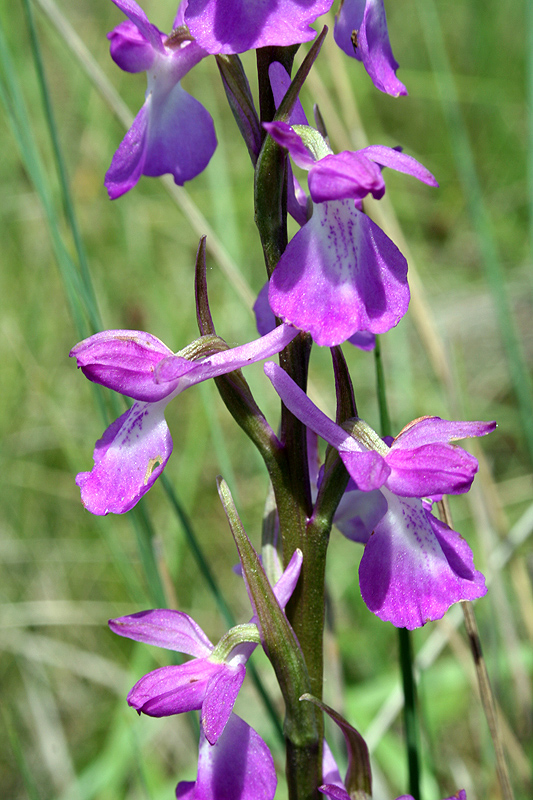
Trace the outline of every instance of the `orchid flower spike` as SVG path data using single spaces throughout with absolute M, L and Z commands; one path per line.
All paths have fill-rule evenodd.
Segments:
M 205 735 L 203 725 L 201 725 L 197 779 L 193 782 L 181 781 L 176 788 L 176 799 L 181 800 L 273 800 L 277 784 L 276 770 L 272 756 L 266 744 L 255 730 L 232 712 L 224 730 L 213 746 Z
M 371 146 L 355 152 L 349 151 L 333 154 L 320 134 L 312 128 L 296 125 L 292 127 L 283 122 L 264 123 L 270 135 L 289 152 L 293 161 L 308 172 L 309 191 L 314 204 L 313 214 L 288 244 L 270 279 L 269 303 L 276 316 L 311 334 L 316 344 L 330 346 L 340 344 L 359 332 L 384 333 L 396 325 L 407 311 L 409 300 L 406 260 L 391 240 L 362 210 L 362 199 L 369 194 L 378 200 L 386 192 L 381 167 L 388 167 L 410 175 L 431 186 L 438 185 L 431 173 L 412 157 L 385 146 Z
M 192 179 L 206 168 L 217 145 L 213 121 L 207 110 L 181 87 L 180 80 L 208 54 L 190 35 L 184 25 L 183 17 L 186 1 L 179 6 L 174 25 L 174 32 L 168 37 L 151 24 L 142 8 L 133 0 L 112 0 L 128 18 L 109 33 L 111 56 L 120 68 L 128 72 L 147 72 L 148 86 L 144 104 L 115 154 L 105 178 L 105 185 L 111 199 L 116 199 L 136 185 L 141 175 L 157 176 L 170 172 L 179 186 Z
M 246 672 L 246 664 L 260 640 L 254 615 L 249 624 L 233 627 L 215 647 L 194 620 L 185 613 L 172 610 L 150 610 L 110 620 L 108 624 L 114 633 L 141 642 L 194 656 L 191 661 L 154 670 L 139 680 L 128 694 L 128 704 L 138 711 L 153 717 L 160 717 L 201 709 L 202 730 L 211 746 L 216 743 L 227 724 Z M 302 565 L 302 553 L 297 549 L 273 590 L 280 606 L 284 608 L 296 586 Z
M 111 330 L 94 335 L 76 345 L 70 352 L 87 378 L 135 400 L 134 404 L 110 425 L 95 445 L 93 471 L 79 473 L 76 479 L 84 506 L 94 514 L 123 513 L 133 508 L 161 474 L 172 452 L 172 440 L 164 415 L 166 405 L 187 388 L 208 379 L 223 375 L 280 352 L 299 332 L 295 329 L 283 324 L 266 336 L 239 347 L 225 350 L 208 357 L 193 361 L 173 352 L 157 338 L 148 333 L 128 330 Z
M 353 433 L 349 433 L 322 413 L 288 375 L 276 364 L 268 362 L 264 369 L 286 407 L 302 422 L 337 450 L 353 481 L 352 516 L 358 515 L 354 536 L 348 536 L 366 544 L 359 568 L 360 588 L 365 603 L 374 614 L 398 627 L 417 628 L 429 621 L 440 619 L 453 603 L 463 600 L 474 600 L 486 594 L 484 576 L 475 569 L 471 550 L 464 539 L 430 513 L 430 503 L 422 499 L 443 494 L 458 494 L 468 491 L 478 467 L 475 457 L 450 443 L 455 440 L 486 435 L 495 429 L 496 422 L 453 422 L 434 417 L 425 417 L 410 423 L 388 447 L 363 420 L 357 420 Z M 358 513 L 358 500 L 364 498 L 362 511 Z
M 341 6 L 335 22 L 334 37 L 337 44 L 348 56 L 353 57 L 362 62 L 376 88 L 395 97 L 408 94 L 406 88 L 396 77 L 396 71 L 399 66 L 393 56 L 389 38 L 384 4 L 384 0 L 341 0 Z

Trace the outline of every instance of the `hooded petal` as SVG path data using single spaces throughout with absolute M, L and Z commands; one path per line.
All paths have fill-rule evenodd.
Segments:
M 192 710 L 199 710 L 202 706 L 207 686 L 214 675 L 224 669 L 224 665 L 216 664 L 208 659 L 195 659 L 184 664 L 159 668 L 149 673 L 139 680 L 128 694 L 128 704 L 137 710 L 150 716 L 159 717 L 168 716 Z
M 383 0 L 344 0 L 335 23 L 334 38 L 339 47 L 349 56 L 361 60 L 376 88 L 393 96 L 406 95 L 407 91 L 404 86 L 395 76 L 399 65 L 394 58 L 390 44 Z
M 310 332 L 317 344 L 329 346 L 339 345 L 359 330 L 380 333 L 388 331 L 398 323 L 407 310 L 409 299 L 409 290 L 407 282 L 407 262 L 398 249 L 376 224 L 356 208 L 350 199 L 318 203 L 311 218 L 289 243 L 270 280 L 269 300 L 272 310 L 278 317 L 300 329 Z
M 150 44 L 154 51 L 161 53 L 165 52 L 162 40 L 162 34 L 155 26 L 151 24 L 143 9 L 133 0 L 112 0 L 116 6 L 120 9 L 137 28 L 141 36 Z
M 226 53 L 237 53 L 272 45 L 284 46 L 312 40 L 317 33 L 310 26 L 320 15 L 328 11 L 332 0 L 278 0 L 274 3 L 244 0 L 189 0 L 185 18 L 191 32 L 200 45 L 211 54 Z
M 351 198 L 355 200 L 361 200 L 370 193 L 378 200 L 385 194 L 385 184 L 379 166 L 360 152 L 343 151 L 337 154 L 327 155 L 314 164 L 309 173 L 308 181 L 310 193 L 314 202 Z
M 131 509 L 150 488 L 163 470 L 172 452 L 172 440 L 164 416 L 164 410 L 168 401 L 164 400 L 155 403 L 137 402 L 114 422 L 105 432 L 102 438 L 96 442 L 94 453 L 94 466 L 91 472 L 78 473 L 76 483 L 80 488 L 83 505 L 93 514 L 123 513 Z
M 167 356 L 172 355 L 172 351 L 156 337 L 142 331 L 122 330 L 111 330 L 96 334 L 82 341 L 70 351 L 69 356 L 76 358 L 78 366 L 89 380 L 107 387 L 133 399 L 154 402 L 170 394 L 169 385 L 161 386 L 154 382 L 154 370 L 158 363 Z
M 203 631 L 191 617 L 182 612 L 165 609 L 155 609 L 141 612 L 109 620 L 109 626 L 114 633 L 134 640 L 201 658 L 207 658 L 213 650 L 213 646 Z
M 197 780 L 193 782 L 182 782 L 177 785 L 176 794 L 177 800 L 273 800 L 276 789 L 277 781 L 274 763 L 268 747 L 258 734 L 246 723 L 236 715 L 232 714 L 222 734 L 215 745 L 210 745 L 201 728 Z
M 212 677 L 206 689 L 206 693 L 202 708 L 202 726 L 207 739 L 211 745 L 214 745 L 222 733 L 230 717 L 236 699 L 245 677 L 246 667 L 242 662 L 233 667 L 226 666 Z
M 361 593 L 368 608 L 379 617 L 398 627 L 417 628 L 432 620 L 440 619 L 453 603 L 463 600 L 473 600 L 484 595 L 486 591 L 483 575 L 475 569 L 471 551 L 465 540 L 426 511 L 421 500 L 400 498 L 383 489 L 389 509 L 366 544 L 359 571 Z
M 392 471 L 387 481 L 387 487 L 396 494 L 408 497 L 425 497 L 437 494 L 460 494 L 469 490 L 478 468 L 478 463 L 476 458 L 460 447 L 435 442 L 412 450 L 400 449 L 391 450 L 385 459 Z
M 132 73 L 147 71 L 152 66 L 156 52 L 151 41 L 147 40 L 136 25 L 129 20 L 125 20 L 106 35 L 110 42 L 110 55 L 115 62 L 122 70 Z

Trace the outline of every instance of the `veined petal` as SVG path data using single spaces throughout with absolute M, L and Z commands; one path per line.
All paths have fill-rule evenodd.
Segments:
M 149 112 L 149 99 L 143 105 L 135 118 L 133 123 L 113 157 L 111 164 L 105 176 L 104 184 L 111 200 L 116 199 L 134 187 L 143 173 L 146 155 Z
M 163 667 L 150 672 L 138 681 L 128 694 L 128 704 L 138 711 L 154 717 L 168 716 L 192 710 L 199 710 L 204 700 L 206 688 L 211 678 L 222 669 L 223 665 L 215 664 L 207 659 L 195 659 L 180 665 Z
M 436 494 L 460 494 L 469 490 L 478 468 L 478 463 L 475 457 L 460 447 L 439 443 L 432 443 L 414 449 L 392 448 L 387 455 L 386 460 L 392 472 L 387 480 L 387 487 L 396 494 L 407 497 L 425 497 Z
M 398 627 L 417 628 L 432 620 L 440 619 L 452 604 L 459 601 L 479 598 L 486 593 L 484 578 L 475 568 L 471 551 L 465 540 L 426 511 L 421 500 L 400 498 L 383 488 L 388 505 L 388 511 L 376 527 L 365 548 L 359 570 L 361 593 L 368 608 L 379 617 Z
M 133 399 L 152 402 L 159 400 L 167 396 L 174 387 L 157 385 L 154 380 L 154 369 L 160 361 L 172 354 L 171 350 L 156 337 L 146 332 L 127 330 L 109 330 L 94 335 L 77 344 L 68 355 L 76 358 L 78 366 L 89 380 L 105 386 Z
M 193 782 L 179 782 L 176 791 L 177 800 L 273 800 L 276 789 L 277 781 L 274 763 L 268 747 L 259 735 L 246 723 L 236 715 L 232 714 L 222 734 L 215 745 L 210 745 L 201 728 L 200 738 L 197 781 Z
M 164 53 L 164 46 L 161 39 L 161 34 L 157 28 L 151 24 L 143 9 L 133 0 L 111 0 L 121 10 L 138 29 L 142 35 L 151 45 L 156 52 Z
M 110 44 L 110 55 L 115 62 L 122 70 L 132 73 L 147 71 L 152 66 L 156 52 L 151 42 L 142 34 L 137 25 L 126 19 L 107 34 Z
M 372 145 L 357 151 L 358 154 L 371 160 L 383 167 L 387 167 L 403 173 L 408 174 L 429 185 L 437 187 L 438 183 L 432 174 L 419 162 L 414 158 L 398 150 L 381 145 Z
M 328 346 L 339 345 L 359 330 L 382 334 L 395 326 L 406 312 L 409 301 L 409 290 L 407 282 L 407 262 L 398 249 L 376 224 L 356 208 L 350 199 L 318 203 L 311 218 L 289 243 L 270 280 L 269 300 L 272 310 L 278 317 L 300 329 L 310 332 L 317 344 Z
M 243 0 L 190 0 L 184 18 L 191 32 L 202 47 L 212 54 L 223 53 L 227 54 L 244 52 L 249 50 L 272 45 L 284 46 L 312 40 L 317 33 L 309 25 L 331 7 L 332 0 L 278 0 L 274 3 Z
M 173 175 L 176 184 L 181 185 L 195 177 L 206 168 L 216 148 L 217 142 L 212 118 L 207 110 L 181 87 L 179 82 L 159 88 L 161 83 L 154 81 L 151 96 L 150 113 L 145 158 L 141 174 L 154 177 L 169 173 Z
M 204 701 L 202 707 L 202 725 L 206 738 L 212 746 L 216 743 L 223 731 L 231 715 L 235 701 L 243 682 L 246 672 L 245 664 L 241 663 L 233 667 L 225 666 L 212 676 L 207 687 Z
M 486 435 L 494 431 L 497 425 L 495 421 L 488 422 L 476 421 L 450 421 L 435 417 L 426 416 L 415 420 L 408 424 L 393 441 L 391 449 L 411 449 L 438 442 L 445 443 L 466 438 L 471 438 Z
M 109 620 L 109 627 L 117 634 L 141 642 L 194 656 L 198 658 L 207 658 L 213 650 L 213 645 L 202 630 L 192 618 L 183 612 L 165 609 L 158 609 L 140 612 Z
M 359 152 L 344 151 L 340 153 L 328 155 L 316 162 L 309 172 L 308 181 L 310 193 L 314 202 L 321 202 L 330 200 L 345 199 L 361 200 L 370 193 L 378 200 L 385 194 L 385 184 L 379 166 Z
M 124 513 L 132 508 L 151 487 L 163 470 L 172 452 L 172 440 L 164 416 L 167 400 L 162 400 L 156 403 L 137 402 L 114 422 L 105 432 L 102 438 L 96 442 L 94 453 L 94 466 L 91 472 L 78 473 L 76 483 L 80 487 L 82 503 L 92 514 Z

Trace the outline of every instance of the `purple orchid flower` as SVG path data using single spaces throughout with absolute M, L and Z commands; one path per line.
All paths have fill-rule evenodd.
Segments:
M 353 57 L 362 62 L 376 88 L 393 96 L 406 95 L 407 91 L 404 85 L 396 78 L 396 71 L 399 66 L 393 56 L 389 38 L 384 5 L 384 0 L 342 0 L 340 10 L 335 22 L 334 37 L 337 44 L 348 56 Z
M 379 617 L 399 627 L 413 629 L 433 620 L 440 619 L 453 603 L 463 600 L 474 600 L 487 593 L 483 575 L 475 569 L 471 550 L 463 538 L 431 514 L 428 505 L 421 499 L 439 493 L 456 494 L 468 491 L 477 470 L 477 460 L 468 453 L 450 444 L 452 440 L 486 435 L 495 429 L 495 422 L 454 422 L 427 416 L 408 425 L 388 447 L 362 420 L 357 420 L 358 440 L 323 414 L 281 368 L 270 362 L 265 365 L 265 371 L 283 402 L 294 415 L 337 450 L 358 491 L 351 493 L 358 518 L 349 537 L 366 543 L 359 570 L 361 594 L 368 608 Z M 357 511 L 360 494 L 369 494 L 361 511 Z
M 385 146 L 371 146 L 355 152 L 346 151 L 333 155 L 320 135 L 311 129 L 298 128 L 314 151 L 308 148 L 297 130 L 282 122 L 264 123 L 270 135 L 289 152 L 294 162 L 309 172 L 308 183 L 311 197 L 315 204 L 313 215 L 289 243 L 270 279 L 269 303 L 276 316 L 310 333 L 317 344 L 331 346 L 341 343 L 359 332 L 383 333 L 395 326 L 407 311 L 409 296 L 406 260 L 391 240 L 362 210 L 362 200 L 369 193 L 378 200 L 386 192 L 381 168 L 386 166 L 413 176 L 430 186 L 438 185 L 431 173 L 412 157 Z
M 272 45 L 283 46 L 310 41 L 317 34 L 310 26 L 319 16 L 327 12 L 332 4 L 332 0 L 276 0 L 276 2 L 249 2 L 249 0 L 189 0 L 185 13 L 185 21 L 198 44 L 211 54 L 234 54 Z
M 352 800 L 353 795 L 349 794 L 341 777 L 339 769 L 329 748 L 324 741 L 324 763 L 323 776 L 324 784 L 318 787 L 319 791 L 331 800 Z M 467 798 L 465 790 L 461 790 L 451 797 L 444 798 L 444 800 L 467 800 Z M 402 795 L 396 800 L 415 800 L 411 795 Z M 361 797 L 360 791 L 356 797 Z
M 201 726 L 197 780 L 193 782 L 180 782 L 176 789 L 176 797 L 180 800 L 273 800 L 277 784 L 277 779 L 274 761 L 266 744 L 256 732 L 236 714 L 232 713 L 223 732 L 214 745 L 210 744 Z
M 186 1 L 180 5 L 174 24 L 175 32 L 168 37 L 150 23 L 145 13 L 134 0 L 112 0 L 128 18 L 109 33 L 111 56 L 120 68 L 128 72 L 147 71 L 148 83 L 145 102 L 113 158 L 105 179 L 105 185 L 111 199 L 116 199 L 136 185 L 141 175 L 156 176 L 171 173 L 178 186 L 193 178 L 205 169 L 216 147 L 217 142 L 212 118 L 205 108 L 181 87 L 180 80 L 208 53 L 181 28 Z
M 202 731 L 211 745 L 216 743 L 228 722 L 238 693 L 244 680 L 247 662 L 260 640 L 256 616 L 252 617 L 249 624 L 232 628 L 215 648 L 200 627 L 186 613 L 170 610 L 150 610 L 110 620 L 108 624 L 114 633 L 134 640 L 194 656 L 193 660 L 181 664 L 159 668 L 149 673 L 139 680 L 128 694 L 128 704 L 138 711 L 154 717 L 167 716 L 193 710 L 202 710 Z M 296 549 L 287 567 L 274 587 L 274 593 L 281 607 L 285 607 L 297 583 L 302 563 L 302 552 Z
M 205 380 L 225 374 L 278 353 L 297 335 L 297 330 L 283 324 L 266 336 L 241 346 L 223 351 L 197 361 L 191 361 L 173 352 L 157 338 L 148 333 L 126 330 L 105 331 L 92 336 L 76 345 L 70 352 L 87 378 L 134 399 L 135 403 L 112 424 L 95 445 L 93 471 L 78 473 L 76 480 L 84 506 L 94 514 L 123 513 L 131 509 L 151 487 L 162 472 L 172 452 L 172 440 L 164 415 L 166 405 L 184 390 Z

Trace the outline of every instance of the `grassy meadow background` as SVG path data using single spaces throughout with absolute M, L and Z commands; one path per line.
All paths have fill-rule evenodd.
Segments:
M 182 191 L 143 177 L 135 190 L 111 204 L 103 187 L 103 176 L 124 133 L 125 106 L 136 114 L 145 92 L 145 76 L 122 73 L 110 60 L 105 34 L 123 18 L 109 0 L 11 2 L 0 6 L 1 178 L 0 357 L 1 361 L 0 602 L 0 787 L 6 800 L 135 800 L 172 798 L 178 779 L 194 779 L 197 741 L 194 719 L 141 719 L 126 705 L 126 691 L 146 671 L 171 662 L 171 654 L 112 636 L 106 619 L 163 604 L 191 613 L 215 642 L 228 627 L 189 544 L 191 528 L 236 619 L 246 622 L 250 612 L 242 581 L 231 571 L 237 557 L 215 489 L 215 476 L 221 472 L 230 484 L 249 535 L 258 546 L 266 488 L 265 474 L 253 447 L 233 424 L 211 383 L 192 388 L 167 408 L 175 451 L 161 481 L 130 515 L 95 518 L 82 508 L 74 477 L 91 466 L 94 442 L 123 407 L 122 399 L 94 389 L 66 356 L 75 342 L 99 328 L 133 328 L 151 331 L 176 351 L 196 337 L 192 268 L 200 234 L 209 233 L 208 281 L 217 332 L 233 345 L 256 336 L 249 303 L 265 282 L 262 254 L 253 222 L 252 169 L 227 106 L 214 60 L 208 58 L 184 79 L 184 87 L 208 107 L 215 120 L 219 146 L 207 170 Z M 533 404 L 529 377 L 533 358 L 533 285 L 530 238 L 533 204 L 533 139 L 527 105 L 529 58 L 527 4 L 474 0 L 405 0 L 386 4 L 392 43 L 410 97 L 394 100 L 376 91 L 360 65 L 344 57 L 329 38 L 301 97 L 309 116 L 318 101 L 335 150 L 356 149 L 368 142 L 402 146 L 432 170 L 442 186 L 438 191 L 387 170 L 387 196 L 367 209 L 409 256 L 413 297 L 409 315 L 382 340 L 393 429 L 423 414 L 499 421 L 498 431 L 472 447 L 481 469 L 470 495 L 451 501 L 455 527 L 467 538 L 491 585 L 488 595 L 475 606 L 483 645 L 501 716 L 503 737 L 517 800 L 532 797 L 533 554 Z M 377 800 L 388 800 L 407 791 L 395 630 L 367 612 L 359 593 L 357 571 L 361 549 L 333 532 L 328 567 L 331 606 L 325 697 L 366 735 L 373 752 Z M 424 800 L 438 800 L 464 786 L 470 800 L 498 800 L 493 751 L 477 692 L 473 666 L 458 607 L 442 620 L 413 634 L 419 664 Z M 346 347 L 361 416 L 378 427 L 373 356 Z M 283 752 L 250 680 L 236 705 L 272 747 L 279 766 Z M 327 350 L 315 348 L 311 367 L 312 395 L 325 410 L 333 411 L 332 374 Z M 273 425 L 279 405 L 258 364 L 245 373 Z M 143 7 L 157 26 L 168 32 L 176 9 L 171 0 L 144 0 Z M 55 144 L 45 109 L 27 8 L 35 27 L 57 134 Z M 259 651 L 253 661 L 279 707 L 274 679 Z M 58 177 L 57 150 L 64 164 L 69 194 Z M 331 730 L 332 744 L 342 761 L 342 744 Z M 254 58 L 244 58 L 253 85 Z

